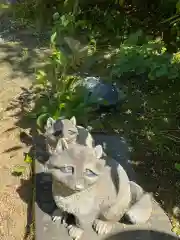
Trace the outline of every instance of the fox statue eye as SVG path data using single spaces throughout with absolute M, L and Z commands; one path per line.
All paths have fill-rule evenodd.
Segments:
M 86 169 L 85 171 L 85 175 L 89 177 L 97 177 L 98 175 L 96 173 L 89 169 Z
M 76 131 L 69 129 L 68 131 L 70 135 L 72 135 L 76 134 Z
M 61 167 L 59 168 L 61 172 L 68 174 L 73 174 L 74 170 L 75 169 L 71 166 L 63 166 L 65 167 Z

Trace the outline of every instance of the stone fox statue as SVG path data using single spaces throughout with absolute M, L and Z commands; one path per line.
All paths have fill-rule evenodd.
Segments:
M 78 142 L 80 144 L 85 145 L 91 147 L 94 145 L 94 141 L 90 133 L 84 127 L 76 125 L 76 119 L 77 118 L 73 117 L 70 119 L 59 119 L 55 121 L 54 119 L 50 118 L 47 119 L 46 127 L 44 128 L 46 129 L 45 134 L 47 146 L 47 150 L 51 155 L 52 153 L 56 147 L 58 140 L 61 138 L 66 140 L 63 144 L 70 143 L 74 143 Z
M 49 171 L 52 175 L 53 182 L 52 185 L 53 197 L 58 208 L 54 212 L 52 217 L 53 221 L 58 220 L 64 221 L 64 213 L 73 214 L 76 220 L 76 224 L 67 226 L 70 236 L 74 239 L 79 239 L 84 231 L 84 226 L 89 223 L 93 228 L 98 234 L 104 234 L 110 232 L 117 222 L 125 215 L 133 223 L 139 223 L 146 222 L 149 218 L 151 214 L 151 200 L 150 195 L 144 194 L 141 188 L 133 182 L 130 182 L 126 173 L 122 166 L 113 159 L 104 159 L 101 145 L 91 148 L 78 144 L 69 144 L 67 149 L 62 150 L 62 146 L 60 142 L 60 149 L 57 143 L 57 149 L 51 156 L 49 160 Z

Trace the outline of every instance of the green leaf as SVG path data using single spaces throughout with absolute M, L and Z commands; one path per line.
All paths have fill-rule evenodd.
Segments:
M 176 163 L 175 166 L 176 170 L 180 171 L 180 163 Z
M 180 0 L 179 0 L 176 5 L 177 12 L 180 12 Z
M 0 7 L 0 9 L 6 9 L 10 8 L 10 4 L 2 4 L 1 2 Z
M 27 153 L 24 160 L 24 162 L 28 163 L 32 163 L 33 160 L 32 159 Z
M 47 80 L 47 73 L 46 75 L 45 71 L 39 70 L 36 75 L 36 80 L 35 84 L 44 84 Z
M 48 107 L 46 106 L 42 106 L 41 109 L 42 114 L 43 113 L 47 113 L 48 111 Z
M 56 111 L 53 116 L 53 119 L 56 120 L 60 117 L 60 113 L 59 109 L 57 110 Z
M 12 172 L 13 175 L 16 176 L 20 176 L 25 172 L 26 168 L 25 166 L 16 165 L 13 169 Z
M 61 23 L 63 27 L 67 27 L 67 26 L 70 22 L 72 19 L 71 20 L 72 16 L 69 14 L 70 15 L 66 14 L 65 14 L 63 15 L 62 15 L 60 19 L 61 19 Z
M 47 75 L 46 74 L 44 71 L 40 70 L 39 70 L 37 74 L 38 74 L 38 77 L 41 76 L 43 77 Z
M 59 108 L 60 110 L 65 109 L 65 105 L 67 105 L 65 103 L 61 103 L 59 106 Z
M 57 32 L 54 32 L 51 36 L 51 40 L 50 38 L 51 44 L 53 44 L 55 43 L 55 40 L 57 36 Z
M 42 114 L 37 118 L 36 123 L 39 128 L 43 128 L 45 123 L 45 122 L 49 116 L 49 114 L 48 113 L 44 113 Z

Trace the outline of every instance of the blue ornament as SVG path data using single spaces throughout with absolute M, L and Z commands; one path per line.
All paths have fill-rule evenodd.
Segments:
M 83 82 L 82 85 L 88 90 L 89 94 L 87 101 L 92 103 L 96 103 L 100 106 L 115 106 L 120 100 L 124 99 L 125 95 L 123 97 L 123 93 L 117 88 L 115 84 L 107 83 L 100 79 L 101 78 L 91 77 L 86 77 Z

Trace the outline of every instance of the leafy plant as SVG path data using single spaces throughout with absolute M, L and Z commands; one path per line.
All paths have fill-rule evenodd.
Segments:
M 162 156 L 168 156 L 175 161 L 179 155 L 178 151 L 179 141 L 179 129 L 178 122 L 176 118 L 178 112 L 180 108 L 179 95 L 179 91 L 180 63 L 179 52 L 172 54 L 168 53 L 162 40 L 158 39 L 153 41 L 149 41 L 146 38 L 143 45 L 139 43 L 139 38 L 142 34 L 137 33 L 126 40 L 120 47 L 120 49 L 116 56 L 116 61 L 112 68 L 112 77 L 117 79 L 117 81 L 126 85 L 128 94 L 128 101 L 124 104 L 123 109 L 119 123 L 119 127 L 123 128 L 127 134 L 129 133 L 133 142 L 138 142 L 140 138 L 149 150 L 149 147 Z M 177 144 L 177 149 L 173 146 Z M 131 129 L 136 129 L 132 131 Z
M 162 41 L 156 40 L 158 41 L 150 41 L 142 45 L 130 44 L 126 41 L 122 46 L 121 44 L 120 50 L 118 54 L 119 56 L 113 68 L 112 72 L 113 76 L 120 77 L 129 75 L 136 76 L 143 74 L 145 74 L 147 78 L 153 80 L 161 78 L 172 79 L 177 79 L 179 76 L 179 69 L 178 67 L 180 62 L 176 57 L 176 61 L 174 55 L 173 59 L 170 54 L 166 53 L 166 49 Z
M 175 163 L 175 169 L 179 171 L 180 171 L 180 164 L 179 163 Z
M 82 79 L 77 74 L 73 74 L 73 71 L 76 67 L 77 60 L 82 53 L 82 50 L 79 45 L 79 42 L 70 38 L 66 39 L 68 45 L 70 49 L 68 53 L 58 43 L 58 33 L 55 28 L 50 40 L 51 55 L 45 68 L 38 70 L 36 74 L 36 80 L 34 84 L 34 89 L 40 89 L 36 94 L 35 107 L 33 111 L 29 114 L 34 117 L 35 113 L 37 120 L 37 125 L 41 130 L 44 124 L 49 116 L 53 117 L 55 120 L 61 116 L 70 117 L 73 115 L 80 119 L 81 122 L 87 122 L 87 114 L 92 110 L 92 106 L 89 105 L 85 100 L 88 93 L 84 88 L 80 86 Z M 90 43 L 90 47 L 94 46 L 95 43 L 91 41 Z

